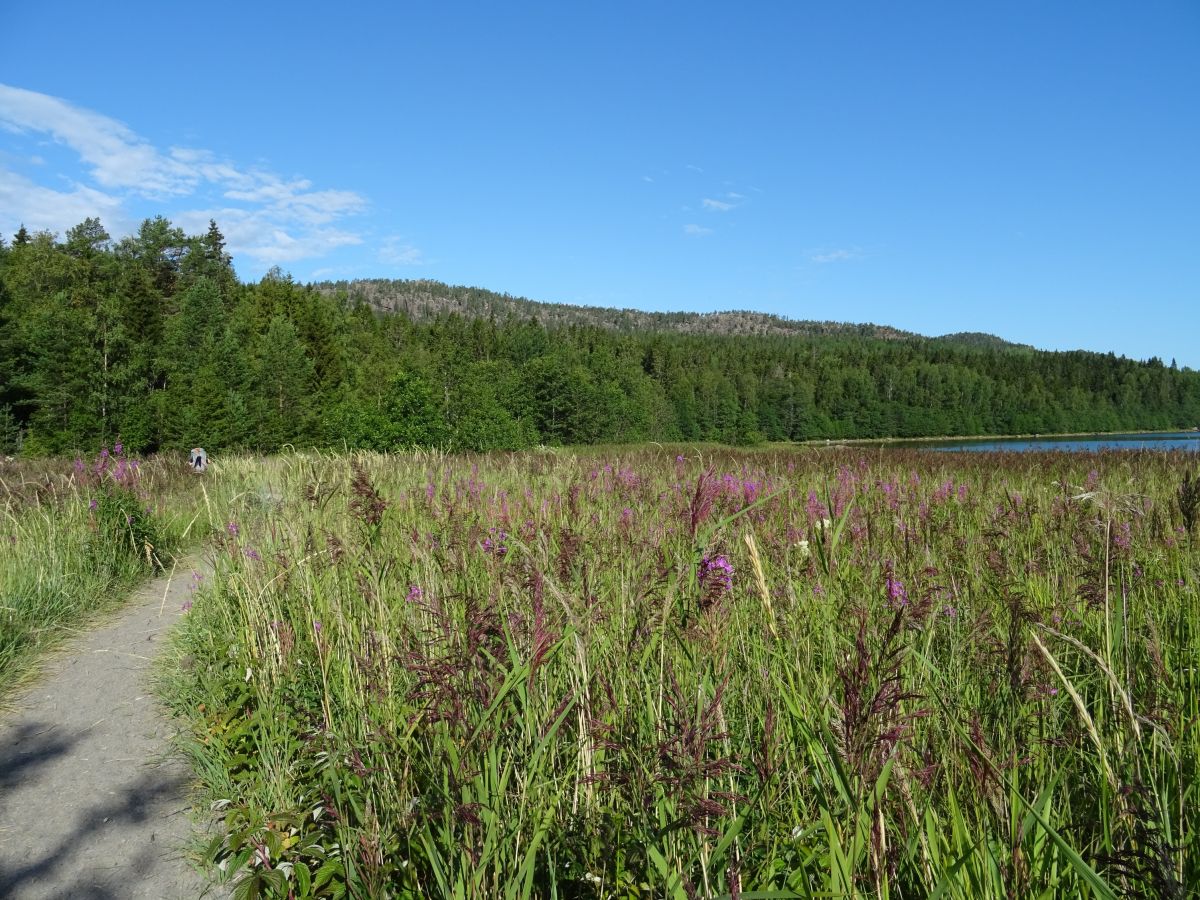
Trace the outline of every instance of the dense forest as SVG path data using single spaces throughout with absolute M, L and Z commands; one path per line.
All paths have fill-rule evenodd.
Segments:
M 426 445 L 481 450 L 534 445 L 660 440 L 763 441 L 1169 428 L 1200 425 L 1200 374 L 1155 360 L 1134 361 L 1108 354 L 1033 351 L 981 334 L 929 339 L 878 326 L 801 323 L 755 314 L 665 315 L 546 306 L 489 292 L 424 282 L 357 282 L 304 286 L 275 269 L 255 284 L 238 281 L 217 224 L 192 237 L 159 216 L 128 237 L 113 241 L 96 218 L 70 229 L 64 237 L 22 230 L 0 245 L 0 452 L 34 455 L 71 452 L 117 441 L 137 450 L 185 448 L 276 450 L 286 445 L 331 445 L 381 449 Z M 469 298 L 477 305 L 398 302 L 396 298 Z

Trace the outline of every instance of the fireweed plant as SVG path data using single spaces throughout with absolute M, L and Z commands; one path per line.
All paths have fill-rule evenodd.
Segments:
M 294 456 L 272 461 L 278 500 L 268 513 L 217 533 L 213 571 L 179 635 L 169 696 L 191 724 L 189 747 L 225 827 L 207 851 L 245 897 L 1046 897 L 1183 896 L 1200 878 L 1196 832 L 1200 701 L 1200 556 L 1178 502 L 1194 461 L 1179 453 L 955 454 L 847 449 L 751 452 L 621 449 L 480 456 Z

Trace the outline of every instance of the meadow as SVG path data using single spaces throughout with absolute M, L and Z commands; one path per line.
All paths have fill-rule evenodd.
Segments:
M 229 500 L 211 527 L 213 565 L 164 668 L 166 695 L 190 725 L 189 751 L 225 827 L 205 853 L 238 885 L 239 896 L 470 897 L 1044 897 L 1181 896 L 1200 880 L 1197 840 L 1198 571 L 1196 457 L 1180 453 L 934 454 L 908 450 L 706 450 L 649 447 L 482 455 L 301 455 L 216 461 L 207 484 Z
M 174 459 L 132 460 L 115 447 L 91 459 L 4 463 L 0 572 L 0 690 L 22 679 L 39 653 L 113 604 L 136 582 L 203 547 L 202 586 L 161 666 L 162 693 L 185 726 L 185 747 L 221 829 L 202 854 L 245 897 L 847 897 L 1184 896 L 1200 879 L 1196 813 L 1200 486 L 1195 455 L 1175 452 L 943 454 L 901 449 L 811 448 L 746 451 L 649 446 L 477 455 L 302 454 L 221 458 L 200 478 Z

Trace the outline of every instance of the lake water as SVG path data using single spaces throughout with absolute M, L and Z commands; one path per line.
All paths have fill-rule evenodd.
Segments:
M 1183 450 L 1200 452 L 1200 431 L 1172 432 L 1107 435 L 1100 434 L 1054 437 L 970 439 L 966 440 L 895 442 L 889 446 L 902 446 L 944 451 L 1039 451 L 1050 450 L 1073 451 L 1128 450 L 1146 449 L 1157 450 Z

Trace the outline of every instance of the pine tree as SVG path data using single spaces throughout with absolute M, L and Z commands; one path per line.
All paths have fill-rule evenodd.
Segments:
M 251 408 L 256 412 L 257 442 L 261 448 L 274 450 L 286 444 L 309 440 L 311 423 L 309 401 L 312 395 L 315 381 L 313 365 L 293 324 L 285 316 L 277 315 L 271 319 L 266 332 L 259 342 L 253 372 Z

